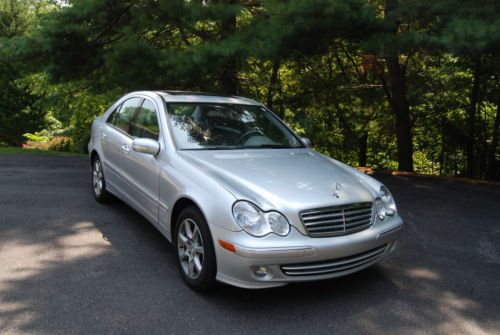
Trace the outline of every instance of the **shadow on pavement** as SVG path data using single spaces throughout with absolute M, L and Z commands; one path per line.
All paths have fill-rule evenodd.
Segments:
M 0 156 L 0 333 L 204 333 L 354 333 L 493 333 L 500 328 L 500 263 L 498 259 L 500 240 L 500 212 L 498 208 L 500 189 L 431 180 L 380 176 L 395 195 L 407 226 L 398 252 L 385 263 L 347 277 L 327 281 L 289 285 L 281 288 L 252 291 L 221 285 L 212 293 L 201 295 L 193 292 L 183 284 L 177 272 L 172 248 L 160 233 L 132 210 L 118 200 L 105 207 L 93 201 L 89 185 L 85 159 L 70 157 L 57 158 Z

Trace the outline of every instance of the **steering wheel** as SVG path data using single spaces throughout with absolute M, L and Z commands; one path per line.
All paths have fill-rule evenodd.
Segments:
M 262 136 L 264 136 L 264 133 L 258 128 L 254 128 L 244 133 L 239 137 L 238 141 L 240 144 L 244 144 L 243 139 L 244 139 L 250 136 L 248 135 L 254 134 L 258 134 Z

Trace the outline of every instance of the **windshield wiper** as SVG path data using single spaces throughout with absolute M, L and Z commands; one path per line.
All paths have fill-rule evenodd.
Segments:
M 261 145 L 245 146 L 242 148 L 249 149 L 253 149 L 266 148 L 285 149 L 293 148 L 295 147 L 282 145 L 276 144 L 263 144 Z
M 230 150 L 241 149 L 244 147 L 238 146 L 212 146 L 214 147 L 209 147 L 199 148 L 199 150 Z
M 255 149 L 287 149 L 298 148 L 300 147 L 295 147 L 276 144 L 261 144 L 263 145 L 245 146 L 216 146 L 197 148 L 183 149 L 186 150 L 190 150 L 194 151 L 201 150 L 234 150 Z

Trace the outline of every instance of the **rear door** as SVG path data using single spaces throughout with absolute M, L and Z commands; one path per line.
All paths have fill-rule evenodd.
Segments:
M 106 124 L 106 128 L 101 135 L 101 140 L 103 155 L 104 170 L 107 184 L 123 195 L 127 185 L 123 168 L 123 156 L 129 153 L 132 147 L 128 145 L 131 138 L 130 132 L 132 120 L 137 108 L 141 105 L 143 98 L 134 97 L 124 101 L 109 117 Z

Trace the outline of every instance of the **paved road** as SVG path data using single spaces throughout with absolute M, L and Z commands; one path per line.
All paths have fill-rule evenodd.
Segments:
M 421 334 L 500 333 L 500 186 L 480 186 L 422 178 L 378 176 L 395 194 L 400 210 L 408 225 L 397 254 L 385 263 L 345 278 L 258 291 L 251 291 L 220 285 L 216 291 L 205 295 L 196 294 L 183 285 L 175 267 L 173 248 L 153 227 L 120 201 L 104 207 L 94 201 L 89 186 L 86 157 L 0 156 L 0 334 L 32 333 L 53 334 L 139 333 L 234 334 L 297 334 L 416 333 Z

